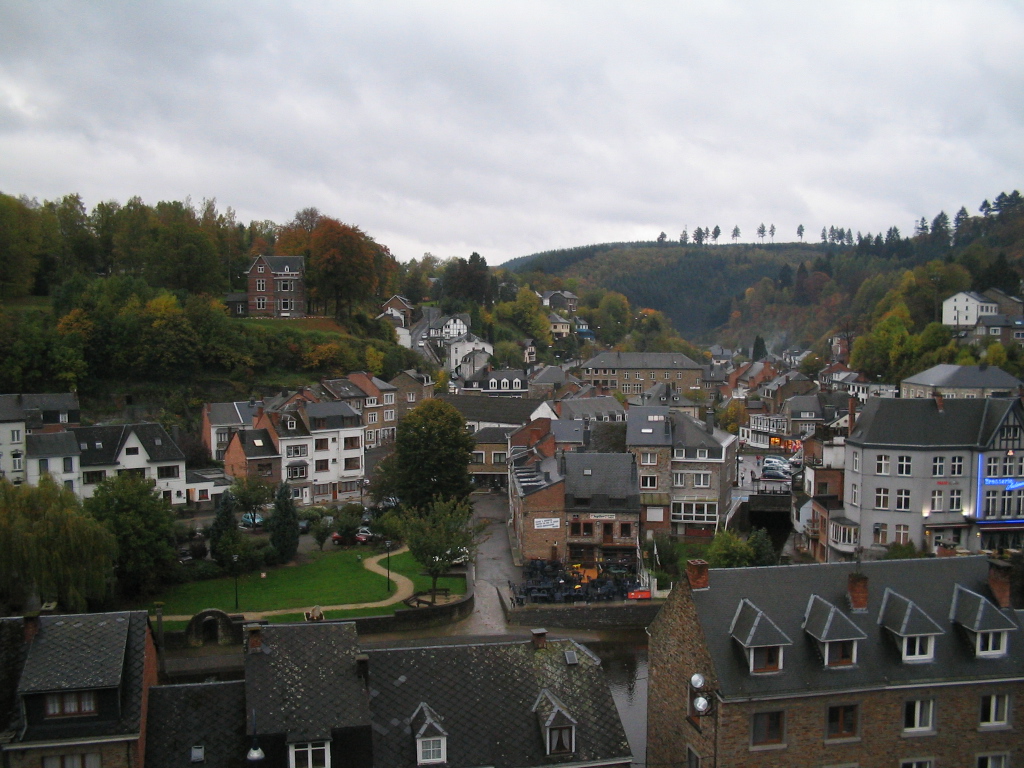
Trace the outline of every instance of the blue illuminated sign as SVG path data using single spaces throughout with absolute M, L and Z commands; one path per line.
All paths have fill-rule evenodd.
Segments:
M 985 478 L 983 482 L 984 486 L 1004 486 L 1004 490 L 1011 491 L 1024 488 L 1024 479 L 1004 478 Z

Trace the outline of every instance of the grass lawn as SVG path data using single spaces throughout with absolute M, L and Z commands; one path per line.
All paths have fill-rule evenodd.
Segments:
M 238 611 L 251 612 L 312 606 L 369 602 L 385 599 L 388 593 L 386 579 L 365 569 L 357 557 L 362 551 L 329 549 L 322 552 L 310 552 L 310 562 L 297 566 L 284 566 L 268 569 L 264 579 L 259 572 L 241 575 L 238 580 Z M 162 599 L 165 615 L 192 615 L 207 608 L 218 608 L 230 612 L 235 610 L 233 577 L 177 585 L 148 601 L 147 606 Z
M 431 578 L 423 573 L 423 568 L 408 551 L 391 557 L 391 570 L 401 574 L 412 580 L 416 591 L 424 592 L 430 590 L 432 582 Z M 466 579 L 461 577 L 443 577 L 438 578 L 438 588 L 448 587 L 452 594 L 464 594 L 466 590 Z M 381 560 L 379 565 L 386 566 L 386 560 Z

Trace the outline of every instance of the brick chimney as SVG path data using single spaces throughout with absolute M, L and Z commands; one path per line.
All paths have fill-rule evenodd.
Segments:
M 868 600 L 868 577 L 862 573 L 855 572 L 848 575 L 848 596 L 852 612 L 866 612 Z
M 944 413 L 944 400 L 942 394 L 937 389 L 933 394 L 933 396 L 938 413 Z
M 695 559 L 687 561 L 686 575 L 691 589 L 696 590 L 709 589 L 708 563 L 703 560 Z
M 23 617 L 23 638 L 25 643 L 31 643 L 40 630 L 40 620 L 38 614 L 28 614 Z
M 543 650 L 546 646 L 546 640 L 547 630 L 544 628 L 536 628 L 531 630 L 533 645 L 536 650 Z
M 262 650 L 262 642 L 261 625 L 257 624 L 246 625 L 247 638 L 246 647 L 248 653 L 253 653 Z
M 996 560 L 989 560 L 988 586 L 997 605 L 1001 608 L 1011 608 L 1011 568 L 1009 564 Z
M 848 402 L 848 434 L 852 434 L 854 430 L 856 421 L 856 408 L 858 401 L 856 397 L 851 395 Z

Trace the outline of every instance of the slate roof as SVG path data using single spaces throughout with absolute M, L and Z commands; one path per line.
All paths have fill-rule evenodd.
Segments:
M 246 704 L 258 712 L 258 730 L 263 733 L 285 734 L 290 743 L 331 739 L 331 730 L 369 724 L 369 715 L 365 690 L 355 670 L 355 659 L 358 639 L 354 623 L 339 622 L 322 624 L 266 625 L 261 627 L 262 649 L 245 655 Z
M 983 596 L 957 584 L 955 591 L 949 618 L 966 629 L 974 632 L 1011 630 L 1017 628 L 1014 622 Z
M 701 369 L 700 365 L 687 356 L 680 353 L 619 352 L 603 352 L 583 363 L 582 368 L 627 369 Z
M 691 401 L 687 400 L 667 382 L 662 381 L 656 383 L 641 394 L 632 396 L 627 401 L 631 407 L 638 405 L 667 405 L 678 406 L 686 404 L 693 405 Z
M 150 462 L 184 461 L 185 456 L 161 425 L 152 423 L 133 424 L 110 426 L 76 427 L 70 430 L 79 444 L 82 467 L 116 464 L 123 448 L 130 436 L 134 433 L 142 444 Z
M 75 435 L 69 432 L 58 432 L 26 435 L 26 454 L 31 458 L 67 457 L 68 456 L 80 455 L 80 447 Z
M 901 595 L 886 587 L 878 617 L 878 623 L 882 626 L 901 637 L 943 634 L 944 630 L 922 609 L 912 600 Z
M 238 439 L 243 450 L 244 455 L 249 458 L 279 457 L 280 455 L 267 429 L 249 429 L 238 431 L 232 440 Z
M 566 491 L 576 497 L 586 498 L 601 495 L 612 497 L 625 497 L 639 503 L 639 486 L 633 456 L 628 453 L 582 453 L 575 452 L 563 454 Z
M 210 403 L 208 416 L 211 426 L 237 426 L 248 427 L 252 425 L 254 416 L 258 407 L 263 405 L 263 401 L 238 401 L 226 403 Z
M 344 378 L 337 379 L 326 379 L 321 381 L 321 385 L 326 389 L 328 393 L 337 399 L 365 398 L 366 394 L 362 390 L 349 380 Z
M 1018 399 L 1000 398 L 945 398 L 942 413 L 933 398 L 869 398 L 861 411 L 847 443 L 857 445 L 923 447 L 972 447 L 989 445 L 997 429 L 1012 409 L 1020 409 Z
M 41 394 L 0 394 L 0 422 L 24 421 L 29 423 L 29 428 L 41 427 L 43 423 L 43 412 L 68 412 L 70 421 L 76 421 L 77 417 L 70 416 L 79 413 L 79 403 L 76 393 L 43 393 Z
M 1001 314 L 995 315 L 980 315 L 976 325 L 984 327 L 1003 327 L 1012 326 L 1018 328 L 1024 328 L 1024 317 Z
M 573 420 L 569 421 L 565 420 L 556 419 L 550 421 L 550 431 L 557 443 L 569 443 L 584 444 L 584 426 L 582 422 Z
M 1009 652 L 1005 657 L 980 660 L 974 657 L 974 645 L 968 639 L 948 630 L 952 625 L 948 618 L 957 583 L 980 595 L 989 596 L 987 557 L 958 557 L 823 564 L 709 570 L 709 589 L 691 592 L 721 695 L 726 699 L 796 695 L 822 691 L 939 683 L 944 681 L 998 679 L 1024 676 L 1024 636 L 1016 630 L 1009 633 Z M 772 675 L 752 675 L 737 643 L 729 640 L 738 604 L 745 600 L 754 601 L 780 631 L 795 642 L 785 650 L 783 670 Z M 887 589 L 912 601 L 919 610 L 936 622 L 944 633 L 934 639 L 934 662 L 905 664 L 901 660 L 901 652 L 891 632 L 882 630 L 878 623 Z M 857 663 L 838 671 L 825 667 L 814 638 L 804 630 L 805 611 L 814 594 L 835 607 L 865 638 L 858 641 Z M 847 578 L 858 569 L 869 579 L 867 612 L 851 613 L 847 593 Z M 903 625 L 897 601 L 887 606 Z M 918 629 L 917 618 L 912 617 L 903 630 Z M 1016 624 L 1012 610 L 998 612 Z
M 866 637 L 865 633 L 858 627 L 836 606 L 814 593 L 809 599 L 802 628 L 810 635 L 821 642 L 860 640 Z
M 310 419 L 326 418 L 326 427 L 331 429 L 351 426 L 351 423 L 346 424 L 346 419 L 350 421 L 354 419 L 361 421 L 361 414 L 342 401 L 330 401 L 322 403 L 309 403 L 305 405 L 305 410 Z
M 1023 383 L 1015 377 L 995 366 L 964 366 L 949 364 L 940 364 L 904 379 L 902 383 L 916 385 L 934 387 L 963 388 L 1008 388 L 1014 392 Z
M 472 375 L 466 378 L 466 381 L 473 381 L 488 382 L 491 378 L 496 379 L 499 383 L 503 379 L 508 379 L 510 388 L 512 385 L 512 381 L 517 380 L 521 382 L 521 391 L 527 390 L 527 375 L 523 370 L 517 369 L 504 369 L 489 371 L 485 369 L 481 369 Z M 486 390 L 486 386 L 480 388 Z
M 507 445 L 509 434 L 515 430 L 511 427 L 487 427 L 472 434 L 476 444 L 498 444 Z
M 551 384 L 560 385 L 568 381 L 578 382 L 579 380 L 568 374 L 558 366 L 549 365 L 545 366 L 532 376 L 531 382 L 538 384 Z
M 670 409 L 666 406 L 632 406 L 627 414 L 627 430 L 626 441 L 629 446 L 667 446 L 672 444 L 672 434 L 670 418 Z
M 609 396 L 598 396 L 600 397 L 577 398 L 566 399 L 561 402 L 560 418 L 581 420 L 586 418 L 591 419 L 604 420 L 605 416 L 614 421 L 617 415 L 620 421 L 625 415 L 625 408 L 616 398 Z
M 244 681 L 232 681 L 177 685 L 156 686 L 150 689 L 147 733 L 146 768 L 186 768 L 191 765 L 191 746 L 204 746 L 204 765 L 208 768 L 227 768 L 239 766 L 251 743 L 245 732 L 246 714 Z
M 461 395 L 441 394 L 436 397 L 454 406 L 466 421 L 484 421 L 519 426 L 529 422 L 534 411 L 547 401 L 541 399 L 501 397 L 490 397 L 478 395 Z
M 791 639 L 760 609 L 749 600 L 744 597 L 737 606 L 730 631 L 730 635 L 746 648 L 751 648 L 783 645 L 788 646 L 793 644 Z
M 284 273 L 286 265 L 290 274 L 301 274 L 304 270 L 305 264 L 305 260 L 303 256 L 260 256 L 255 259 L 249 270 L 251 272 L 253 267 L 258 260 L 262 258 L 268 263 L 272 273 Z
M 447 765 L 451 768 L 486 766 L 501 768 L 603 760 L 630 761 L 630 748 L 598 658 L 573 640 L 548 640 L 544 650 L 535 650 L 531 641 L 502 641 L 422 647 L 370 650 L 370 701 L 375 765 L 416 766 L 415 742 L 410 721 L 422 703 L 436 714 L 440 725 L 447 733 Z M 552 713 L 540 698 L 545 689 L 576 722 L 576 753 L 569 758 L 547 757 L 538 716 Z M 566 664 L 565 651 L 575 650 L 579 664 Z

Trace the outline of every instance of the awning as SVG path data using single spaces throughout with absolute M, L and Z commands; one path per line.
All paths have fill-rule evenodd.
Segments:
M 971 528 L 971 523 L 935 523 L 933 524 L 926 524 L 923 526 L 927 529 L 946 529 Z
M 309 465 L 307 461 L 298 460 L 290 462 L 285 466 L 290 467 L 297 467 L 301 466 L 304 467 Z
M 670 495 L 667 493 L 641 493 L 640 496 L 641 505 L 650 506 L 668 506 L 670 503 Z
M 979 524 L 980 530 L 985 532 L 996 531 L 1009 531 L 1024 530 L 1024 520 L 1016 524 L 999 524 L 993 525 Z

